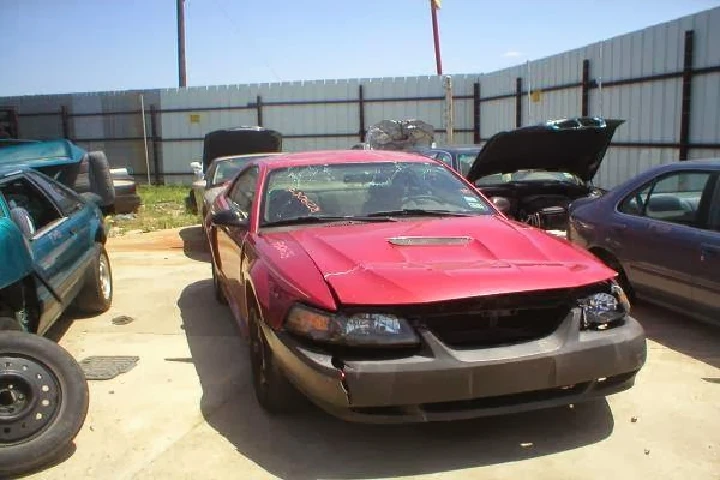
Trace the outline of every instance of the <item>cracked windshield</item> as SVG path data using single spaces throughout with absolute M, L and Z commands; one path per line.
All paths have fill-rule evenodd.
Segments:
M 263 204 L 262 223 L 267 226 L 294 220 L 347 219 L 401 215 L 475 215 L 490 214 L 493 210 L 482 197 L 441 165 L 427 162 L 383 162 L 370 165 L 359 163 L 332 164 L 321 166 L 303 166 L 275 169 L 269 174 L 265 188 L 266 194 Z

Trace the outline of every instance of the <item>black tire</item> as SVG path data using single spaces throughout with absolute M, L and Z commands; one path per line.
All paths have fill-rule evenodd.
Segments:
M 113 292 L 112 272 L 108 256 L 104 247 L 99 247 L 96 255 L 86 273 L 84 284 L 76 299 L 75 303 L 79 311 L 83 313 L 92 314 L 102 313 L 108 310 L 112 304 Z
M 91 190 L 102 198 L 102 210 L 110 212 L 113 210 L 115 201 L 115 191 L 109 164 L 104 152 L 100 151 L 88 152 L 89 169 L 91 186 Z
M 219 283 L 219 279 L 218 278 L 214 260 L 211 259 L 211 269 L 214 289 L 215 297 L 217 302 L 222 305 L 227 305 L 228 301 Z
M 280 369 L 268 344 L 262 329 L 261 320 L 255 306 L 249 310 L 249 334 L 250 340 L 249 351 L 254 391 L 259 404 L 266 411 L 271 414 L 290 413 L 298 410 L 299 406 L 303 404 L 302 397 Z
M 89 401 L 88 385 L 82 370 L 73 357 L 57 344 L 45 338 L 32 334 L 17 332 L 1 332 L 0 337 L 0 356 L 3 360 L 0 366 L 0 394 L 4 400 L 0 407 L 5 409 L 4 415 L 0 416 L 0 479 L 30 472 L 51 462 L 64 453 L 83 425 L 88 411 Z M 39 380 L 37 372 L 43 372 Z

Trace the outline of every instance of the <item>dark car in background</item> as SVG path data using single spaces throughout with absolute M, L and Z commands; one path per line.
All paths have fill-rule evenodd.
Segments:
M 656 304 L 682 312 L 699 320 L 720 324 L 720 159 L 678 162 L 652 168 L 598 198 L 577 200 L 570 205 L 568 239 L 587 249 L 620 274 L 620 280 L 628 292 Z
M 422 146 L 413 147 L 410 151 L 416 152 L 441 161 L 445 163 L 462 175 L 467 176 L 482 147 L 481 145 L 439 145 L 430 147 Z
M 113 212 L 116 214 L 122 214 L 137 213 L 142 202 L 141 198 L 137 191 L 137 184 L 133 176 L 128 172 L 127 168 L 119 168 L 115 169 L 110 169 L 110 172 L 115 192 L 115 203 Z
M 539 125 L 523 127 L 510 131 L 498 132 L 483 145 L 427 147 L 415 147 L 413 151 L 445 162 L 479 188 L 503 213 L 516 220 L 563 235 L 567 227 L 567 207 L 575 199 L 602 194 L 602 190 L 593 185 L 592 181 L 599 168 L 615 131 L 625 121 L 583 117 L 549 121 Z
M 198 194 L 195 183 L 201 183 L 206 180 L 203 175 L 207 173 L 213 161 L 217 158 L 262 153 L 280 152 L 282 148 L 282 133 L 259 126 L 242 126 L 211 131 L 205 135 L 203 145 L 203 155 L 202 164 L 198 165 L 194 162 L 190 164 L 196 172 L 197 177 L 186 199 L 186 205 L 189 210 L 196 213 L 202 208 L 203 200 Z

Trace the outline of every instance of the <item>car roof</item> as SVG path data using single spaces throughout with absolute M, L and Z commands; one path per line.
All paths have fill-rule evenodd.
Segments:
M 433 160 L 410 152 L 379 150 L 324 150 L 322 151 L 314 151 L 282 154 L 271 158 L 260 158 L 257 162 L 258 165 L 266 165 L 269 169 L 273 169 L 302 166 L 307 166 L 328 164 L 361 163 L 406 162 L 433 162 Z
M 212 162 L 222 162 L 234 159 L 243 158 L 265 157 L 270 156 L 274 156 L 281 155 L 283 152 L 268 152 L 264 153 L 243 154 L 235 155 L 231 155 L 214 158 Z
M 720 158 L 704 158 L 700 159 L 681 161 L 673 162 L 666 165 L 672 168 L 679 168 L 681 169 L 686 167 L 695 168 L 709 168 L 714 169 L 720 167 Z

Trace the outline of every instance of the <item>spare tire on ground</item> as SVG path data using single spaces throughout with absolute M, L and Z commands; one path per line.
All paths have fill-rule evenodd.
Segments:
M 87 414 L 89 403 L 88 385 L 81 367 L 69 353 L 53 341 L 33 334 L 21 332 L 1 331 L 0 336 L 0 479 L 30 472 L 46 465 L 55 460 L 64 453 L 83 425 Z
M 115 204 L 115 191 L 108 161 L 106 155 L 101 151 L 88 152 L 89 171 L 90 177 L 91 190 L 102 198 L 102 209 L 105 214 L 112 212 Z

